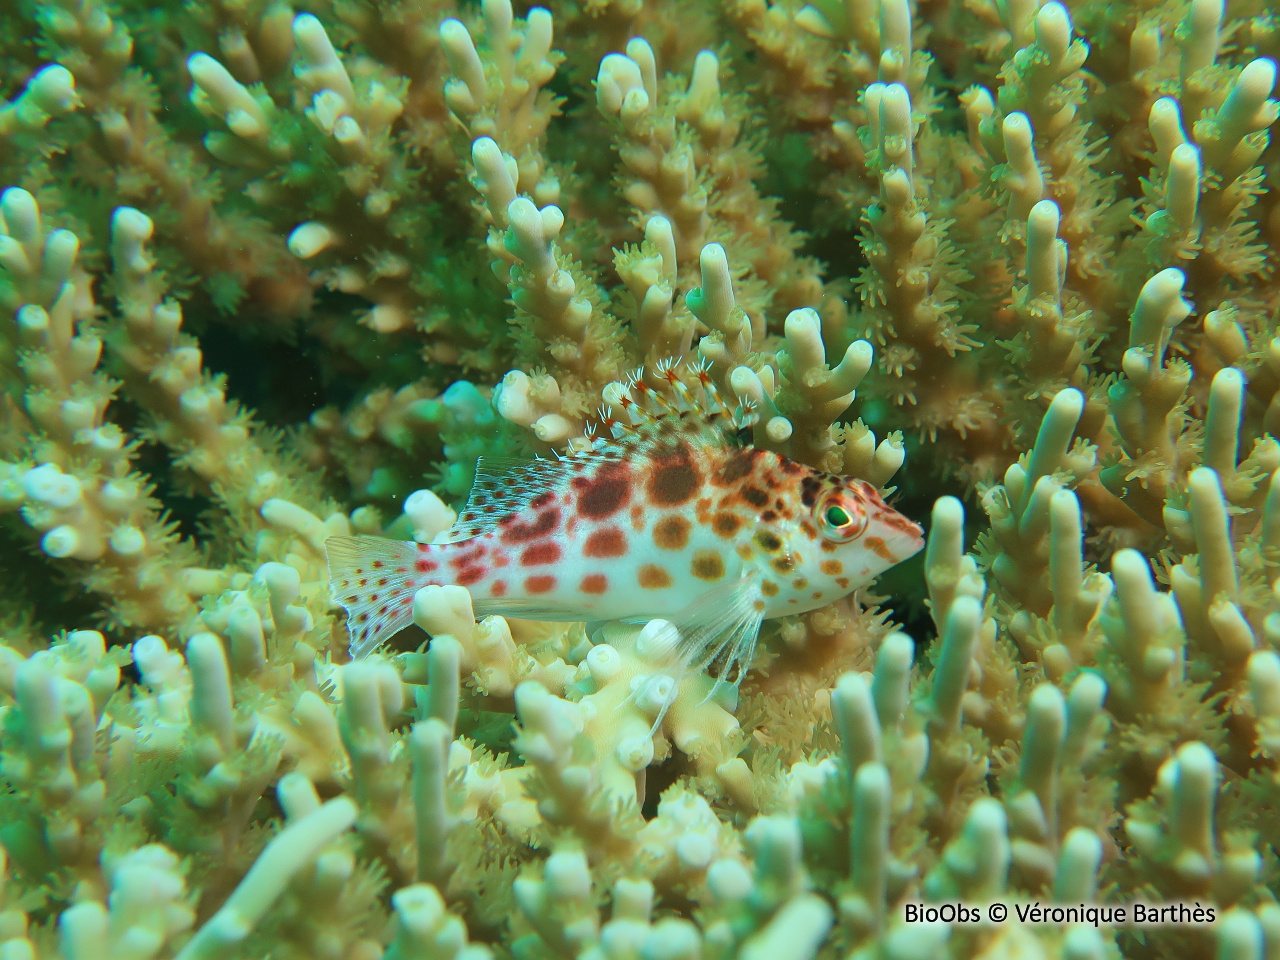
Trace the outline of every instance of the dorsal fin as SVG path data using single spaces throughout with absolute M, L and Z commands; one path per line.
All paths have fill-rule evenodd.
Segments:
M 561 494 L 576 475 L 588 473 L 603 463 L 642 459 L 656 449 L 669 446 L 676 441 L 702 447 L 742 446 L 744 434 L 756 420 L 755 408 L 747 401 L 730 410 L 721 398 L 708 371 L 710 365 L 700 362 L 684 364 L 668 359 L 655 364 L 654 373 L 666 385 L 660 391 L 644 381 L 642 369 L 635 372 L 624 381 L 610 383 L 603 391 L 604 406 L 598 414 L 604 436 L 596 436 L 589 427 L 590 446 L 580 452 L 554 459 L 526 460 L 502 457 L 481 457 L 477 462 L 475 479 L 466 505 L 451 529 L 436 542 L 454 543 L 492 532 L 505 517 L 538 509 L 537 499 L 545 494 Z
M 574 475 L 582 470 L 589 459 L 580 457 L 551 460 L 542 459 L 528 460 L 504 457 L 482 457 L 477 460 L 475 477 L 466 505 L 451 528 L 438 542 L 454 543 L 469 539 L 491 531 L 506 517 L 535 509 L 533 502 L 545 494 L 555 494 L 563 490 Z

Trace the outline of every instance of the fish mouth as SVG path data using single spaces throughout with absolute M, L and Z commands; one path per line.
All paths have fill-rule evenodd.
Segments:
M 895 558 L 894 562 L 900 562 L 913 556 L 921 550 L 925 544 L 923 527 L 895 511 L 882 511 L 874 518 L 885 532 L 883 538 L 888 543 Z
M 918 525 L 910 524 L 914 529 L 910 531 L 905 530 L 900 527 L 896 528 L 884 538 L 894 558 L 893 563 L 900 563 L 911 558 L 921 551 L 925 545 L 922 529 Z

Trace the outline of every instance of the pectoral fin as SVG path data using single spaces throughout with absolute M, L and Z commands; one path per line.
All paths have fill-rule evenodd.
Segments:
M 676 655 L 683 666 L 690 671 L 706 670 L 719 681 L 737 687 L 751 666 L 765 608 L 758 577 L 744 577 L 719 586 L 705 593 L 683 610 L 667 618 L 679 629 L 680 639 L 676 647 Z

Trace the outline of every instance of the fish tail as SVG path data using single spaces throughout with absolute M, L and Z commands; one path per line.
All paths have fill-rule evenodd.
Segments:
M 351 655 L 357 659 L 364 657 L 411 623 L 414 594 L 423 584 L 423 577 L 414 568 L 420 546 L 412 541 L 401 541 L 369 536 L 333 537 L 325 540 L 331 598 L 346 609 Z

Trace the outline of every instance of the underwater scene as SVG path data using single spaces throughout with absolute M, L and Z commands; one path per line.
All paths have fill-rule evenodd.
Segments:
M 1272 0 L 504 0 L 0 0 L 0 960 L 1280 960 L 1280 149 L 1274 145 L 1280 6 Z

